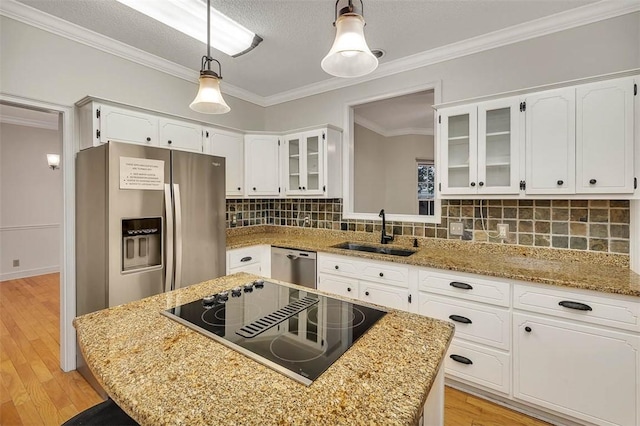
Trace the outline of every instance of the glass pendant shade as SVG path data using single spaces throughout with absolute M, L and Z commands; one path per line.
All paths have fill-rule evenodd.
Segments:
M 321 62 L 321 66 L 324 71 L 332 75 L 339 77 L 359 77 L 373 72 L 378 67 L 378 60 L 371 52 L 366 42 L 364 35 L 364 28 L 365 22 L 362 16 L 354 13 L 347 13 L 338 17 L 335 24 L 336 28 L 336 37 L 332 46 L 329 52 Z
M 223 98 L 220 89 L 220 84 L 218 76 L 213 71 L 203 71 L 199 78 L 199 89 L 195 98 L 190 105 L 191 109 L 197 112 L 208 114 L 223 114 L 229 112 L 230 108 Z

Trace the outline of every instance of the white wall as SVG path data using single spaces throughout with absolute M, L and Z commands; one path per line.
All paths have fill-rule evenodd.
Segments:
M 282 130 L 309 126 L 320 123 L 328 123 L 344 128 L 342 106 L 347 103 L 438 81 L 442 81 L 442 101 L 447 102 L 603 74 L 640 67 L 640 13 L 633 13 L 479 53 L 374 80 L 368 82 L 273 106 L 266 109 L 266 127 L 271 130 Z
M 1 123 L 0 128 L 0 280 L 11 279 L 59 271 L 60 259 L 62 208 L 62 173 L 60 169 L 52 170 L 47 166 L 46 153 L 61 153 L 61 140 L 59 131 Z M 20 267 L 13 267 L 13 259 L 19 259 Z
M 155 70 L 2 16 L 0 20 L 0 49 L 2 56 L 0 63 L 0 89 L 4 93 L 69 106 L 84 97 L 89 95 L 211 123 L 246 130 L 262 130 L 264 126 L 264 108 L 248 102 L 226 95 L 225 99 L 231 108 L 231 113 L 214 116 L 196 113 L 188 108 L 197 91 L 197 84 Z

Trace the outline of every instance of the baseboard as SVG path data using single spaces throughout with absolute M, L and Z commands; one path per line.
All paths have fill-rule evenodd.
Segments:
M 8 273 L 0 273 L 0 281 L 10 280 L 24 278 L 41 275 L 60 272 L 60 268 L 58 264 L 54 266 L 51 266 L 31 269 Z

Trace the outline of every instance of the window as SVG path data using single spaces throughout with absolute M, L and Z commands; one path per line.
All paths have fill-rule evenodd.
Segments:
M 432 161 L 425 161 L 417 160 L 417 192 L 418 214 L 430 216 L 434 215 L 435 205 L 434 207 L 435 189 L 435 167 Z

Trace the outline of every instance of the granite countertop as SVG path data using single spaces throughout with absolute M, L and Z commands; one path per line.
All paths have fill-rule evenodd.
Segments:
M 628 256 L 616 254 L 517 246 L 502 244 L 480 243 L 428 238 L 420 238 L 418 251 L 411 256 L 403 257 L 338 249 L 331 246 L 347 241 L 357 241 L 379 244 L 379 233 L 347 232 L 304 228 L 269 226 L 250 227 L 227 230 L 227 248 L 231 249 L 260 244 L 265 244 L 393 262 L 452 271 L 472 273 L 516 280 L 640 297 L 640 276 L 628 268 Z M 396 236 L 396 241 L 388 246 L 407 248 L 412 247 L 413 237 Z
M 392 310 L 379 321 L 309 387 L 303 385 L 249 358 L 162 315 L 161 311 L 199 299 L 205 296 L 252 280 L 256 277 L 243 272 L 78 317 L 74 321 L 81 350 L 87 364 L 103 388 L 120 407 L 142 425 L 273 424 L 416 424 L 453 334 L 453 326 L 446 322 L 404 312 Z

